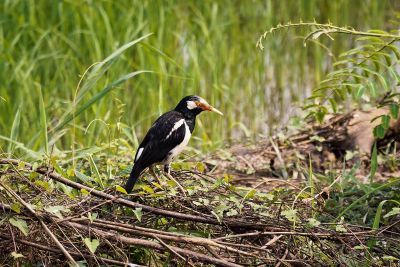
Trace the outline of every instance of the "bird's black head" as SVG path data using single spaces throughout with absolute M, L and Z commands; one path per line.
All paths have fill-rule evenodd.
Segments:
M 195 95 L 190 95 L 192 96 L 187 96 L 182 99 L 178 104 L 174 110 L 182 113 L 187 117 L 194 117 L 198 115 L 200 113 L 205 110 L 215 112 L 221 115 L 223 115 L 223 113 L 218 110 L 207 103 L 207 101 L 200 97 Z

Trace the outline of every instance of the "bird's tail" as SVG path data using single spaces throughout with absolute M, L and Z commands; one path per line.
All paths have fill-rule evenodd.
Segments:
M 134 164 L 134 165 L 131 171 L 130 176 L 127 182 L 126 183 L 124 188 L 128 194 L 131 192 L 136 182 L 140 175 L 143 170 L 138 164 Z

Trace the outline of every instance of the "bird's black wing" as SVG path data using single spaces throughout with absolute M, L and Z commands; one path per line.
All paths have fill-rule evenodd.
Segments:
M 185 124 L 186 123 L 182 123 L 180 127 L 172 131 L 176 123 L 180 121 L 184 118 L 182 114 L 176 111 L 171 111 L 164 114 L 157 119 L 149 130 L 141 144 L 140 144 L 135 156 L 135 165 L 137 164 L 144 168 L 145 168 L 155 163 L 161 162 L 167 158 L 169 152 L 183 141 L 186 133 Z

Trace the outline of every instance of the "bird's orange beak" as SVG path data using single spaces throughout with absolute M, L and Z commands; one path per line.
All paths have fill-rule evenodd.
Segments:
M 223 116 L 223 113 L 217 109 L 213 107 L 210 105 L 205 104 L 199 101 L 197 101 L 195 102 L 197 106 L 203 110 L 205 110 L 209 111 L 214 112 L 222 116 Z

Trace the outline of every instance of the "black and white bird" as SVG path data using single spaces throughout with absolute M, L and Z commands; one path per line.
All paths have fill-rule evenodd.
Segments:
M 211 111 L 223 115 L 223 113 L 210 105 L 203 98 L 193 95 L 184 97 L 178 104 L 175 109 L 163 114 L 156 120 L 148 131 L 143 140 L 139 146 L 134 159 L 134 164 L 128 180 L 124 188 L 130 194 L 138 178 L 145 169 L 155 164 L 164 164 L 164 171 L 169 171 L 169 165 L 174 158 L 186 147 L 188 143 L 195 126 L 195 118 L 203 111 Z

